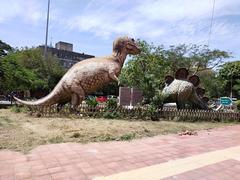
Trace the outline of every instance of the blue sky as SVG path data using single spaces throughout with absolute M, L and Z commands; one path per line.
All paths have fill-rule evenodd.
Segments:
M 163 44 L 167 46 L 185 43 L 207 44 L 210 24 L 213 0 L 114 0 L 51 0 L 50 24 L 49 33 L 49 43 L 52 39 L 53 44 L 59 41 L 66 41 L 74 44 L 74 51 L 81 52 L 98 56 L 106 55 L 111 53 L 112 45 L 113 40 L 118 36 L 125 35 L 146 40 L 157 45 Z M 47 0 L 2 0 L 0 8 L 0 39 L 15 47 L 36 46 L 44 44 L 45 36 L 46 13 L 47 7 Z M 216 0 L 213 26 L 210 41 L 210 48 L 214 49 L 216 48 L 231 52 L 235 60 L 240 60 L 240 0 Z

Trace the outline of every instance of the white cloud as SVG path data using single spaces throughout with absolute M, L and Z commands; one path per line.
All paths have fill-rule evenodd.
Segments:
M 171 44 L 188 43 L 207 43 L 210 23 L 213 0 L 130 0 L 81 0 L 60 0 L 62 1 L 51 0 L 50 25 L 50 35 L 61 37 L 63 34 L 70 37 L 76 34 L 91 36 L 92 39 L 100 40 L 106 42 L 120 35 L 128 35 L 159 44 L 163 43 L 167 45 Z M 223 49 L 237 49 L 240 45 L 237 38 L 240 34 L 240 0 L 216 0 L 214 19 L 211 40 L 211 44 L 215 47 Z M 22 20 L 25 24 L 38 25 L 45 25 L 46 12 L 47 4 L 47 0 L 9 0 L 1 2 L 0 10 L 0 22 L 7 22 L 13 19 Z
M 86 9 L 82 11 L 77 15 L 67 20 L 67 27 L 71 29 L 77 29 L 80 31 L 90 32 L 97 36 L 108 38 L 114 35 L 125 34 L 134 35 L 137 37 L 146 38 L 152 41 L 157 38 L 164 39 L 163 35 L 168 39 L 174 39 L 169 36 L 175 36 L 174 42 L 182 40 L 186 37 L 185 41 L 191 41 L 206 42 L 207 36 L 202 33 L 208 34 L 209 30 L 213 0 L 203 0 L 199 1 L 187 0 L 182 1 L 178 0 L 166 0 L 130 1 L 133 3 L 127 3 L 127 1 L 113 1 L 103 1 L 105 2 L 93 1 L 88 4 Z M 238 9 L 240 6 L 240 2 L 232 0 L 227 1 L 223 0 L 217 0 L 215 7 L 215 18 L 231 14 L 238 15 L 239 13 Z M 222 25 L 219 25 L 214 28 L 220 27 Z M 229 24 L 228 22 L 224 22 L 225 24 Z M 228 29 L 226 33 L 230 33 Z M 223 29 L 219 31 L 223 32 Z
M 45 14 L 45 10 L 40 1 L 36 0 L 27 0 L 29 1 L 23 0 L 6 0 L 8 1 L 3 1 L 1 2 L 0 11 L 0 23 L 3 22 L 11 20 L 13 18 L 19 18 L 25 22 L 25 23 L 32 24 L 36 25 L 39 21 L 43 19 L 43 15 Z

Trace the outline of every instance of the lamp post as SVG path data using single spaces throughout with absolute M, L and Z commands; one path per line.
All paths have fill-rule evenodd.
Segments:
M 233 92 L 232 91 L 232 82 L 233 70 L 231 70 L 231 89 L 230 98 L 232 99 Z
M 48 4 L 47 17 L 46 32 L 45 41 L 44 56 L 46 60 L 47 58 L 47 47 L 48 35 L 48 31 L 49 17 L 49 12 L 50 4 L 50 0 L 48 0 Z

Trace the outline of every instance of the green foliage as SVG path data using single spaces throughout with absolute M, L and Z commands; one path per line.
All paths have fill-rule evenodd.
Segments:
M 205 68 L 211 69 L 221 64 L 225 58 L 229 58 L 230 56 L 229 52 L 219 50 L 217 49 L 211 50 L 205 45 L 188 44 L 190 45 L 183 44 L 179 44 L 181 45 L 174 46 L 170 46 L 170 48 L 166 50 L 165 51 L 166 55 L 166 59 L 170 62 L 172 72 L 175 72 L 178 68 L 183 67 L 184 67 L 192 71 L 199 71 L 207 69 Z
M 109 99 L 108 100 L 106 103 L 106 105 L 103 115 L 103 117 L 109 119 L 113 119 L 121 117 L 121 113 L 117 111 L 118 103 L 117 105 L 117 100 L 113 98 Z
M 240 100 L 236 101 L 235 103 L 237 107 L 238 111 L 240 111 Z
M 158 110 L 158 108 L 162 108 L 163 107 L 163 103 L 164 99 L 165 99 L 160 90 L 159 90 L 155 93 L 155 97 L 154 95 L 152 99 L 151 100 L 151 104 L 150 102 L 151 105 L 156 107 Z
M 210 98 L 218 98 L 222 96 L 225 96 L 224 88 L 225 86 L 225 81 L 221 79 L 215 71 L 211 70 L 203 70 L 205 71 L 200 71 L 198 74 L 201 80 L 201 85 L 205 88 L 206 92 L 205 96 L 209 97 Z
M 103 118 L 109 119 L 113 119 L 120 118 L 121 117 L 121 113 L 116 110 L 108 109 L 110 110 L 106 110 L 103 114 Z
M 2 76 L 0 77 L 1 89 L 6 92 L 20 90 L 18 91 L 27 90 L 35 90 L 40 89 L 49 90 L 53 88 L 60 79 L 64 73 L 64 69 L 60 65 L 57 59 L 49 55 L 47 59 L 44 58 L 40 49 L 36 48 L 26 49 L 16 50 L 15 52 L 11 52 L 7 55 L 1 58 L 0 65 L 0 72 L 2 72 Z
M 230 56 L 228 52 L 217 50 L 210 50 L 207 46 L 195 45 L 188 45 L 182 44 L 175 46 L 171 46 L 167 49 L 163 46 L 154 46 L 153 44 L 149 44 L 145 41 L 138 41 L 141 48 L 142 53 L 138 55 L 131 58 L 127 63 L 122 70 L 120 78 L 121 84 L 133 87 L 137 87 L 142 90 L 146 101 L 148 103 L 152 102 L 156 95 L 158 96 L 158 90 L 162 89 L 164 85 L 164 77 L 168 74 L 174 75 L 175 71 L 180 67 L 184 67 L 188 69 L 193 72 L 201 71 L 205 70 L 210 67 L 210 68 L 218 66 L 225 58 L 229 58 Z M 205 77 L 202 83 L 203 87 L 207 87 L 207 93 L 212 96 L 216 96 L 215 90 L 211 90 L 219 86 L 220 83 L 223 86 L 220 81 L 216 79 L 215 74 L 210 77 Z M 214 77 L 214 83 L 212 83 L 212 77 Z M 207 86 L 211 84 L 211 87 Z
M 126 65 L 122 70 L 120 78 L 121 84 L 140 88 L 143 92 L 144 96 L 148 102 L 149 100 L 155 96 L 157 90 L 161 89 L 163 87 L 164 83 L 164 78 L 166 74 L 170 71 L 170 64 L 166 61 L 164 48 L 160 46 L 158 47 L 151 45 L 144 41 L 139 41 L 139 44 L 142 50 L 142 54 L 132 57 L 132 58 Z
M 117 99 L 113 98 L 109 99 L 108 99 L 106 103 L 106 108 L 109 109 L 116 109 L 117 107 Z
M 159 119 L 159 116 L 158 109 L 155 105 L 151 104 L 146 107 L 146 111 L 144 112 L 143 117 L 144 119 L 157 120 Z
M 95 107 L 99 104 L 98 103 L 95 97 L 94 98 L 90 98 L 86 100 L 86 103 L 88 106 Z
M 239 99 L 240 95 L 240 61 L 236 61 L 234 62 L 228 62 L 222 65 L 219 71 L 219 77 L 222 81 L 224 84 L 224 89 L 228 96 L 231 94 L 231 88 L 233 92 L 233 96 L 238 97 Z
M 24 112 L 28 112 L 28 108 L 25 106 L 19 106 L 15 105 L 11 107 L 11 111 L 17 113 Z
M 233 90 L 235 90 L 237 95 L 238 95 L 239 98 L 240 94 L 240 79 L 237 79 L 235 82 L 237 83 L 233 85 Z
M 93 94 L 97 95 L 118 95 L 118 93 L 119 87 L 117 82 L 111 82 L 111 83 L 98 90 Z
M 3 76 L 0 77 L 1 85 L 2 85 L 1 89 L 6 91 L 19 90 L 24 90 L 29 89 L 29 88 L 33 83 L 34 85 L 34 80 L 36 79 L 36 75 L 31 71 L 26 68 L 21 64 L 18 61 L 17 57 L 12 53 L 10 53 L 10 54 L 4 57 L 0 62 L 0 67 L 3 73 Z

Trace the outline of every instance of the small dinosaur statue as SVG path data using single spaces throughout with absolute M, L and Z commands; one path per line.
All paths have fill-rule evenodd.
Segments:
M 79 62 L 72 66 L 55 87 L 51 93 L 44 97 L 38 100 L 34 101 L 24 101 L 15 97 L 13 98 L 19 102 L 19 103 L 32 106 L 50 106 L 56 104 L 62 104 L 70 101 L 73 108 L 75 108 L 82 102 L 86 95 L 93 92 L 114 80 L 119 82 L 118 77 L 120 73 L 121 69 L 128 54 L 135 55 L 140 53 L 140 50 L 137 45 L 134 39 L 126 37 L 118 37 L 113 43 L 113 53 L 109 56 L 97 58 L 92 58 Z
M 193 75 L 189 76 L 189 71 L 185 68 L 181 68 L 177 70 L 175 74 L 175 79 L 173 76 L 167 75 L 165 78 L 165 84 L 166 84 L 162 92 L 162 94 L 164 97 L 164 103 L 175 102 L 176 102 L 178 110 L 179 109 L 183 109 L 188 102 L 194 109 L 208 109 L 208 107 L 206 103 L 208 100 L 208 98 L 202 96 L 205 94 L 205 90 L 202 88 L 198 87 L 200 83 L 200 79 L 197 75 Z

